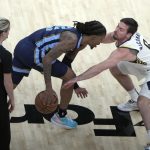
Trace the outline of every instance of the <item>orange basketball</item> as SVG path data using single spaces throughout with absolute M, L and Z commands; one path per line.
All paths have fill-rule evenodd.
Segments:
M 58 104 L 58 99 L 55 93 L 54 94 L 55 99 L 56 97 L 56 101 L 54 103 L 47 105 L 43 105 L 43 101 L 46 101 L 47 98 L 44 91 L 42 91 L 38 93 L 35 99 L 35 106 L 36 108 L 40 113 L 47 114 L 54 112 L 57 108 Z

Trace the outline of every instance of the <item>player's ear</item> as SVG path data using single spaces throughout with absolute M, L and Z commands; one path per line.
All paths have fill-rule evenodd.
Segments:
M 127 36 L 127 38 L 130 38 L 133 34 L 132 33 L 128 33 Z

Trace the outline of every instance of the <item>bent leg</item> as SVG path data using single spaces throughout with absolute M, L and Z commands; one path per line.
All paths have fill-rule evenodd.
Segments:
M 56 62 L 52 64 L 52 68 L 51 73 L 52 76 L 62 79 L 62 85 L 66 82 L 75 77 L 75 74 L 72 69 L 67 66 L 67 65 L 63 63 L 58 60 L 56 60 Z M 66 110 L 70 101 L 72 97 L 73 90 L 73 86 L 67 89 L 63 89 L 61 85 L 60 94 L 61 98 L 60 103 L 60 109 Z
M 121 85 L 126 91 L 130 91 L 135 88 L 134 87 L 134 86 L 132 81 L 130 77 L 129 76 L 129 75 L 122 74 L 120 70 L 119 70 L 117 66 L 116 66 L 110 69 L 111 74 L 115 77 L 115 78 Z
M 129 111 L 138 110 L 137 104 L 137 100 L 139 95 L 135 88 L 134 87 L 133 83 L 129 75 L 127 74 L 131 74 L 130 73 L 128 69 L 128 64 L 124 63 L 120 63 L 120 64 L 117 65 L 119 66 L 116 66 L 110 69 L 110 71 L 111 73 L 124 89 L 127 91 L 131 98 L 128 102 L 125 102 L 118 105 L 117 108 L 122 111 Z
M 141 115 L 143 119 L 144 124 L 147 130 L 150 130 L 150 99 L 143 96 L 139 96 L 138 101 L 138 105 Z
M 28 76 L 31 69 L 33 65 L 34 61 L 34 53 L 35 45 L 31 42 L 27 39 L 29 38 L 26 38 L 19 41 L 14 50 L 14 56 L 12 64 L 13 65 L 12 80 L 13 78 L 14 90 L 20 82 L 24 76 Z
M 60 94 L 61 98 L 59 107 L 58 112 L 59 113 L 55 113 L 51 119 L 51 122 L 56 125 L 60 127 L 68 129 L 72 129 L 77 127 L 77 122 L 66 116 L 67 112 L 67 108 L 72 97 L 73 90 L 73 86 L 67 89 L 63 89 L 61 86 Z M 62 85 L 66 82 L 74 77 L 75 77 L 75 75 L 73 71 L 63 63 L 58 61 L 58 59 L 55 64 L 52 65 L 52 74 L 53 76 L 61 78 L 63 81 L 62 80 Z
M 13 71 L 12 75 L 13 87 L 15 89 L 19 83 L 20 83 L 24 76 L 18 73 Z
M 147 131 L 146 139 L 147 147 L 146 145 L 145 150 L 150 148 L 150 98 L 148 98 L 144 96 L 139 96 L 138 102 L 138 106 L 144 123 L 144 125 Z
M 147 81 L 149 82 L 143 84 L 142 86 L 141 84 L 141 89 L 139 98 L 138 99 L 138 106 L 144 122 L 144 124 L 147 130 L 150 130 L 150 81 Z
M 75 77 L 75 73 L 69 68 L 68 67 L 67 73 L 62 77 L 61 77 L 63 81 L 62 80 L 62 84 L 60 92 L 61 97 L 60 106 L 61 109 L 66 109 L 68 106 L 69 102 L 70 102 L 72 97 L 73 89 L 74 86 L 69 87 L 71 88 L 66 89 L 62 88 L 63 84 L 70 80 L 71 79 Z
M 19 83 L 20 83 L 24 76 L 28 76 L 30 72 L 31 68 L 25 66 L 20 60 L 15 57 L 14 57 L 13 61 L 12 74 L 12 79 L 14 87 L 14 90 L 16 88 Z

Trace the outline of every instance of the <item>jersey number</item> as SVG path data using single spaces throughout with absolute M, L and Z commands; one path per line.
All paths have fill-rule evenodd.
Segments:
M 143 39 L 143 42 L 146 47 L 150 49 L 150 45 L 147 41 Z

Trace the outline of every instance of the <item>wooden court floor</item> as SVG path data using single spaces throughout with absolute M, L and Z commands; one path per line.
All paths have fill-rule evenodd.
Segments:
M 79 124 L 78 128 L 73 130 L 65 130 L 54 126 L 49 122 L 51 115 L 45 116 L 37 112 L 34 106 L 34 99 L 37 93 L 44 89 L 44 85 L 43 76 L 37 72 L 33 70 L 28 78 L 24 78 L 15 91 L 15 96 L 16 106 L 15 110 L 11 115 L 11 129 L 12 133 L 11 150 L 70 150 L 68 149 L 77 150 L 142 150 L 145 143 L 145 139 L 146 131 L 143 125 L 141 117 L 138 111 L 136 112 L 126 113 L 120 112 L 115 108 L 118 104 L 128 100 L 128 95 L 124 90 L 111 75 L 107 70 L 100 75 L 87 81 L 83 81 L 79 83 L 81 87 L 85 87 L 89 93 L 88 97 L 84 99 L 77 98 L 75 94 L 73 95 L 72 100 L 69 106 L 68 115 L 77 120 Z M 150 37 L 150 8 L 149 10 L 150 0 L 126 0 L 122 1 L 118 0 L 88 0 L 84 1 L 78 0 L 35 0 L 0 0 L 0 17 L 5 17 L 11 20 L 11 28 L 10 35 L 6 42 L 3 45 L 13 53 L 14 48 L 19 40 L 36 30 L 51 25 L 67 25 L 72 26 L 74 21 L 79 21 L 83 22 L 93 20 L 99 20 L 105 25 L 108 31 L 113 31 L 121 18 L 126 17 L 133 17 L 139 22 L 139 32 L 140 32 L 147 37 Z M 86 70 L 89 67 L 105 59 L 115 48 L 114 44 L 110 44 L 104 45 L 102 44 L 93 50 L 88 47 L 79 54 L 73 63 L 73 67 L 76 73 L 79 74 Z M 61 83 L 60 79 L 53 78 L 52 80 L 54 88 L 58 95 Z M 132 78 L 138 90 L 139 88 L 137 79 L 133 77 Z

